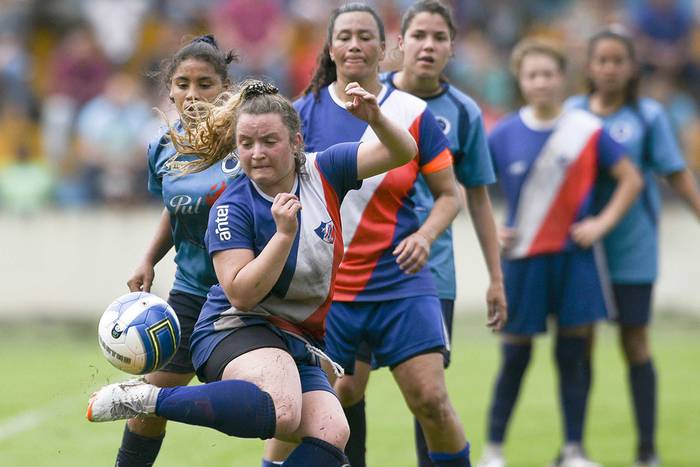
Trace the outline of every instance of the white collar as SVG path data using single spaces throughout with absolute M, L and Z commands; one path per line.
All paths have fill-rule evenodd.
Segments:
M 263 192 L 263 191 L 252 179 L 250 180 L 253 186 L 256 190 L 262 197 L 268 201 L 272 202 L 274 201 L 274 197 L 272 197 Z M 290 192 L 291 194 L 295 194 L 298 188 L 299 179 L 299 175 L 297 174 L 296 173 L 293 186 Z
M 337 81 L 335 81 L 327 86 L 328 91 L 333 101 L 339 106 L 345 109 L 345 102 L 341 101 L 337 94 L 335 89 L 336 87 Z M 384 97 L 388 89 L 386 85 L 382 84 L 382 88 L 377 96 L 377 102 L 380 103 Z
M 563 109 L 554 119 L 544 120 L 539 119 L 535 116 L 533 108 L 530 106 L 524 106 L 519 111 L 519 115 L 525 126 L 534 131 L 547 131 L 553 129 L 561 118 L 564 113 Z

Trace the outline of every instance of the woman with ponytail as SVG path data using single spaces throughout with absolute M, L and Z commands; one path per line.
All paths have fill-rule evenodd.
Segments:
M 204 246 L 204 236 L 211 206 L 218 196 L 238 173 L 238 168 L 228 160 L 203 172 L 182 177 L 172 171 L 168 163 L 175 153 L 174 147 L 168 143 L 168 134 L 163 134 L 150 144 L 148 151 L 149 191 L 163 199 L 164 208 L 157 228 L 138 267 L 126 283 L 131 292 L 150 291 L 155 275 L 153 267 L 175 246 L 176 276 L 167 301 L 175 311 L 181 325 L 181 344 L 172 360 L 160 370 L 145 376 L 145 380 L 156 386 L 163 387 L 185 385 L 193 378 L 194 371 L 189 354 L 190 335 L 205 301 L 208 290 L 216 281 L 213 266 Z M 210 101 L 231 85 L 226 67 L 235 59 L 234 53 L 221 51 L 212 35 L 193 38 L 164 63 L 159 74 L 180 117 L 175 124 L 176 132 L 182 131 L 182 120 L 186 119 L 187 108 L 195 103 Z M 156 459 L 164 437 L 166 420 L 158 417 L 141 417 L 128 419 L 116 462 L 120 466 L 151 466 Z
M 343 452 L 349 430 L 339 402 L 320 363 L 324 359 L 340 376 L 343 370 L 324 353 L 325 320 L 333 294 L 336 274 L 343 254 L 343 235 L 339 206 L 348 193 L 361 187 L 361 181 L 410 162 L 418 151 L 411 133 L 391 121 L 378 105 L 377 98 L 355 83 L 346 84 L 344 110 L 366 123 L 378 137 L 372 142 L 338 144 L 316 153 L 304 153 L 300 119 L 290 102 L 279 94 L 274 86 L 251 80 L 210 105 L 202 103 L 189 107 L 189 123 L 182 134 L 170 131 L 178 156 L 171 161 L 187 173 L 215 166 L 233 155 L 239 162 L 244 175 L 222 193 L 210 212 L 206 243 L 219 283 L 211 288 L 192 336 L 191 354 L 198 377 L 207 384 L 192 387 L 160 388 L 139 380 L 105 386 L 91 397 L 88 407 L 88 420 L 99 422 L 152 414 L 171 420 L 214 428 L 231 436 L 267 439 L 272 437 L 299 444 L 283 465 L 313 467 L 344 466 L 348 462 Z

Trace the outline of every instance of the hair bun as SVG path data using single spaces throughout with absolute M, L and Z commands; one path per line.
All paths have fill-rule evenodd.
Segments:
M 209 34 L 205 34 L 207 35 L 202 35 L 197 37 L 192 40 L 192 42 L 204 42 L 211 45 L 216 48 L 218 49 L 218 45 L 213 35 Z
M 242 94 L 244 98 L 246 98 L 260 95 L 275 94 L 279 94 L 279 89 L 275 86 L 269 83 L 257 80 L 251 80 L 243 84 L 242 89 Z

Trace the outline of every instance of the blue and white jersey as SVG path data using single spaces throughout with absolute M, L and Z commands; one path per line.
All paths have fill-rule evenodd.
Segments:
M 508 209 L 506 225 L 516 230 L 517 241 L 505 254 L 510 259 L 524 258 L 542 254 L 563 252 L 576 248 L 570 234 L 571 225 L 593 213 L 593 196 L 595 184 L 600 169 L 606 170 L 616 164 L 624 154 L 624 148 L 613 140 L 602 128 L 602 122 L 591 114 L 577 109 L 565 110 L 555 121 L 543 123 L 535 119 L 530 108 L 526 107 L 517 112 L 505 117 L 492 132 L 489 138 L 489 144 L 500 183 L 504 191 Z
M 665 175 L 683 170 L 686 166 L 671 125 L 661 104 L 649 98 L 641 98 L 636 107 L 626 105 L 613 114 L 601 118 L 605 128 L 611 137 L 626 148 L 626 153 L 642 173 L 645 184 L 641 193 L 625 215 L 604 240 L 604 245 L 611 278 L 614 283 L 650 283 L 655 281 L 658 273 L 658 220 L 661 204 L 660 194 L 654 174 Z M 595 204 L 598 210 L 607 203 L 615 187 L 615 181 L 609 177 L 601 177 L 597 185 Z M 567 102 L 568 107 L 590 110 L 588 96 L 573 96 Z
M 480 108 L 471 98 L 448 83 L 443 83 L 441 94 L 424 99 L 448 140 L 453 157 L 454 169 L 458 181 L 467 188 L 482 186 L 492 184 L 496 180 L 488 147 L 486 134 Z M 435 281 L 439 298 L 455 300 L 456 296 L 455 268 L 452 238 L 452 230 L 451 226 L 432 243 L 429 265 Z M 434 204 L 434 198 L 422 175 L 419 175 L 412 198 L 421 224 L 426 220 Z M 397 72 L 391 72 L 380 75 L 383 82 L 394 89 L 393 77 Z
M 320 153 L 306 153 L 305 174 L 297 176 L 292 192 L 299 198 L 302 208 L 298 214 L 299 227 L 292 248 L 279 278 L 268 295 L 250 311 L 239 310 L 230 304 L 221 286 L 217 284 L 211 288 L 192 337 L 193 360 L 202 361 L 201 355 L 208 355 L 210 351 L 228 332 L 263 319 L 288 332 L 321 341 L 325 330 L 325 320 L 333 295 L 335 275 L 343 255 L 343 242 L 340 218 L 340 204 L 348 191 L 359 188 L 362 184 L 357 179 L 357 154 L 359 143 L 348 143 L 334 146 Z M 273 198 L 267 195 L 245 175 L 240 180 L 226 190 L 212 208 L 206 237 L 208 250 L 212 256 L 222 250 L 241 249 L 251 250 L 258 256 L 276 232 L 276 225 L 271 212 Z M 217 338 L 210 338 L 214 332 Z
M 226 160 L 214 165 L 203 172 L 183 175 L 167 161 L 175 154 L 175 150 L 164 135 L 149 145 L 148 152 L 149 191 L 162 198 L 164 203 L 170 214 L 172 235 L 176 251 L 175 262 L 177 266 L 173 289 L 202 297 L 206 296 L 211 286 L 217 282 L 212 263 L 204 243 L 204 239 L 211 207 L 222 192 L 239 173 L 239 166 L 232 160 Z
M 434 282 L 427 266 L 415 274 L 407 274 L 398 267 L 393 251 L 402 240 L 416 231 L 420 225 L 411 196 L 419 173 L 431 173 L 449 168 L 453 163 L 447 140 L 425 102 L 410 94 L 384 86 L 377 97 L 384 115 L 410 132 L 418 145 L 418 155 L 409 163 L 365 180 L 361 189 L 349 194 L 341 208 L 345 234 L 345 252 L 336 280 L 335 301 L 381 301 L 423 295 L 436 295 Z M 322 150 L 340 142 L 377 140 L 377 136 L 367 123 L 348 112 L 335 92 L 335 84 L 321 88 L 319 98 L 310 93 L 293 103 L 302 119 L 306 150 Z

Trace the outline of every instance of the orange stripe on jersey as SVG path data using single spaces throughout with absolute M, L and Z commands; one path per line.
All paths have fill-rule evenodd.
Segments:
M 421 174 L 431 174 L 452 166 L 453 164 L 453 157 L 451 151 L 446 147 L 441 153 L 432 160 L 426 164 L 421 167 Z
M 341 301 L 353 301 L 357 295 L 363 291 L 369 281 L 379 259 L 392 245 L 399 211 L 403 205 L 403 200 L 408 194 L 416 180 L 418 171 L 418 163 L 416 159 L 388 172 L 375 191 L 363 212 L 356 231 L 346 251 L 336 276 L 334 300 Z

